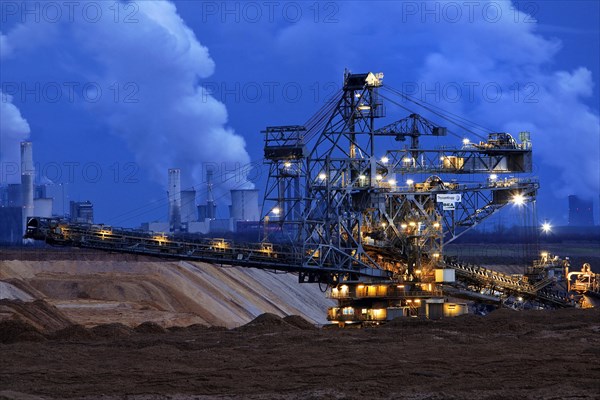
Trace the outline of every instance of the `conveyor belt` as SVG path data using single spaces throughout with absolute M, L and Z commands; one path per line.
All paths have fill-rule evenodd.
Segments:
M 27 231 L 26 237 L 57 245 L 154 256 L 165 258 L 190 260 L 220 265 L 228 265 L 278 271 L 299 273 L 301 281 L 327 282 L 332 276 L 352 275 L 356 278 L 365 277 L 385 280 L 389 279 L 388 272 L 372 268 L 364 268 L 342 269 L 337 265 L 325 266 L 310 265 L 306 260 L 311 260 L 291 247 L 261 243 L 237 245 L 223 239 L 204 239 L 192 241 L 179 240 L 175 238 L 141 232 L 101 226 L 91 226 L 61 222 L 51 219 L 35 218 L 30 221 Z M 534 283 L 525 282 L 523 278 L 497 272 L 480 266 L 459 263 L 450 259 L 446 259 L 446 265 L 456 271 L 457 280 L 482 288 L 488 288 L 507 295 L 512 294 L 526 297 L 531 300 L 563 307 L 573 306 L 573 302 L 564 295 L 552 291 L 547 288 L 555 282 L 551 277 Z
M 502 293 L 519 295 L 526 297 L 531 300 L 537 300 L 544 303 L 549 303 L 563 307 L 569 307 L 574 305 L 572 301 L 565 295 L 550 290 L 547 288 L 555 282 L 553 278 L 548 278 L 532 283 L 525 282 L 521 276 L 517 277 L 488 269 L 480 266 L 469 264 L 464 264 L 450 260 L 446 260 L 446 266 L 455 270 L 456 274 L 458 280 L 476 284 L 481 287 L 490 288 Z

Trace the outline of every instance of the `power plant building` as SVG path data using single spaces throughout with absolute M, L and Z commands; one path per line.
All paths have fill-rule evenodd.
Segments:
M 19 244 L 23 243 L 23 233 L 24 235 L 22 224 L 22 207 L 0 207 L 0 244 Z
M 53 216 L 53 198 L 34 198 L 34 215 L 38 217 L 42 217 L 49 218 Z
M 71 222 L 80 223 L 84 223 L 93 224 L 93 204 L 89 201 L 80 202 L 70 201 L 70 218 Z
M 232 202 L 231 213 L 231 218 L 235 221 L 256 221 L 260 220 L 260 214 L 258 204 L 258 190 L 250 189 L 243 190 L 239 189 L 237 190 L 231 190 L 231 198 Z
M 35 186 L 35 199 L 52 199 L 52 216 L 63 216 L 69 213 L 69 186 L 65 183 L 49 184 L 43 184 Z
M 11 183 L 0 187 L 0 243 L 11 244 L 19 244 L 24 242 L 22 239 L 28 219 L 33 216 L 44 217 L 63 217 L 68 214 L 67 203 L 68 193 L 66 184 L 56 184 L 52 183 L 37 185 L 35 183 L 36 174 L 34 166 L 32 142 L 25 141 L 20 143 L 21 168 L 20 173 L 20 183 Z
M 196 197 L 196 190 L 185 190 L 181 192 L 181 223 L 186 224 L 198 220 L 197 214 Z
M 197 205 L 196 200 L 197 194 L 196 190 L 181 190 L 181 170 L 176 168 L 170 168 L 168 172 L 168 190 L 167 194 L 169 207 L 168 216 L 168 222 L 149 222 L 141 224 L 143 230 L 155 232 L 180 232 L 205 234 L 210 233 L 223 233 L 237 231 L 238 223 L 258 223 L 260 218 L 258 190 L 250 189 L 239 189 L 231 190 L 231 204 L 229 208 L 229 216 L 225 218 L 217 218 L 217 207 L 213 193 L 213 170 L 207 171 L 206 178 L 207 187 L 206 194 L 206 203 Z

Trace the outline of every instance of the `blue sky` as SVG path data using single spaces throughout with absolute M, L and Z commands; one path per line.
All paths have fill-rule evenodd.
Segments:
M 76 8 L 68 2 L 1 2 L 0 79 L 2 94 L 0 128 L 3 184 L 17 178 L 9 166 L 17 160 L 16 142 L 28 138 L 33 141 L 38 170 L 54 181 L 69 181 L 72 199 L 94 201 L 97 221 L 133 227 L 146 220 L 166 219 L 165 183 L 167 167 L 181 167 L 185 185 L 202 189 L 201 178 L 208 165 L 229 177 L 219 193 L 221 204 L 227 204 L 226 189 L 252 185 L 239 178 L 248 171 L 231 174 L 250 162 L 256 168 L 249 173 L 259 190 L 264 184 L 261 130 L 268 125 L 303 124 L 341 83 L 344 67 L 356 72 L 384 72 L 384 83 L 495 130 L 513 133 L 529 129 L 533 139 L 536 175 L 542 181 L 537 206 L 538 218 L 566 224 L 567 194 L 600 199 L 600 151 L 598 78 L 600 70 L 598 53 L 600 12 L 598 1 L 559 1 L 391 2 L 199 2 L 195 1 L 79 2 Z M 401 119 L 406 113 L 388 105 L 389 119 Z

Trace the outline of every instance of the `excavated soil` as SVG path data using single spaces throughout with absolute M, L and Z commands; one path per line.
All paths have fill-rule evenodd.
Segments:
M 38 300 L 31 302 L 27 302 L 16 300 L 0 299 L 0 320 L 7 319 L 13 315 L 18 315 L 19 319 L 26 322 L 37 329 L 51 331 L 61 329 L 71 325 L 72 322 L 59 310 L 55 307 L 42 300 Z
M 51 306 L 59 310 L 63 318 L 56 321 L 56 330 L 65 326 L 61 322 L 65 317 L 70 321 L 88 327 L 116 322 L 133 327 L 149 320 L 165 328 L 172 326 L 184 326 L 195 324 L 233 328 L 246 324 L 262 313 L 267 312 L 277 315 L 301 315 L 314 324 L 325 324 L 325 310 L 335 304 L 331 299 L 327 299 L 316 284 L 298 284 L 298 277 L 292 274 L 274 274 L 257 269 L 222 267 L 207 264 L 155 259 L 130 259 L 116 255 L 104 253 L 49 251 L 48 260 L 38 259 L 42 254 L 33 250 L 22 252 L 23 259 L 2 260 L 7 254 L 0 254 L 0 298 L 29 302 L 35 299 L 43 299 Z M 0 304 L 0 320 L 21 314 L 21 310 L 10 310 Z
M 147 334 L 157 334 L 166 333 L 167 331 L 166 329 L 156 323 L 149 321 L 148 321 L 141 324 L 134 328 L 134 331 L 138 333 Z
M 436 321 L 400 318 L 382 326 L 362 329 L 319 329 L 331 300 L 325 299 L 318 286 L 298 285 L 293 275 L 275 275 L 262 271 L 225 268 L 195 263 L 163 261 L 143 257 L 41 249 L 0 252 L 0 305 L 0 399 L 23 400 L 83 399 L 88 400 L 120 400 L 331 399 L 335 400 L 374 399 L 600 399 L 600 309 L 586 310 L 526 311 L 498 310 L 485 317 L 470 315 Z
M 422 321 L 408 318 L 395 320 L 385 326 L 359 329 L 319 329 L 299 316 L 278 317 L 272 314 L 263 314 L 247 324 L 231 330 L 209 328 L 202 325 L 164 329 L 153 323 L 144 323 L 132 329 L 120 324 L 101 325 L 91 329 L 74 325 L 49 334 L 24 322 L 0 321 L 0 355 L 0 399 L 85 399 L 89 400 L 226 399 L 339 399 L 598 399 L 600 368 L 600 310 L 522 311 L 499 310 L 483 318 L 470 315 L 438 321 Z
M 283 318 L 284 321 L 290 325 L 294 326 L 299 329 L 306 330 L 313 330 L 317 329 L 315 325 L 309 322 L 303 318 L 299 316 L 295 315 L 291 315 Z

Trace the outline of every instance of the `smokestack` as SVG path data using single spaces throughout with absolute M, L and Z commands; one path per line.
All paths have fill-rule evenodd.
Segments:
M 209 219 L 216 219 L 216 205 L 214 200 L 213 189 L 213 177 L 214 173 L 212 169 L 208 169 L 206 174 L 207 178 L 207 196 L 206 213 L 205 217 Z
M 22 201 L 22 219 L 23 233 L 25 233 L 28 219 L 34 215 L 34 181 L 35 171 L 33 162 L 32 147 L 32 143 L 28 141 L 21 142 L 21 179 Z
M 168 169 L 168 188 L 169 210 L 169 220 L 170 230 L 173 232 L 179 232 L 181 229 L 181 174 L 180 169 Z

